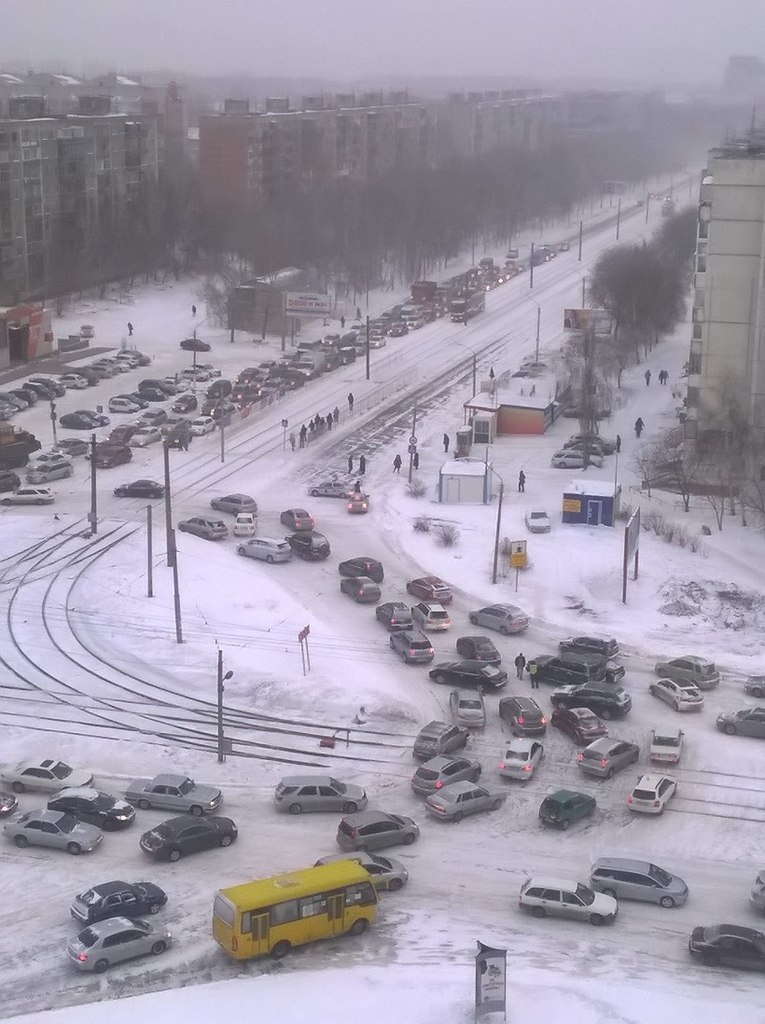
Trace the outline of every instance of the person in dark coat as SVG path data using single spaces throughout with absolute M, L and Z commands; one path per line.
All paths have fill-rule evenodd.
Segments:
M 354 397 L 352 392 L 349 392 L 347 399 L 349 410 L 352 414 L 354 405 Z
M 621 449 L 621 445 L 622 441 L 621 437 L 618 433 L 616 436 L 616 440 L 615 449 L 617 454 L 620 453 Z
M 413 454 L 413 468 L 418 471 L 419 468 L 419 454 L 416 450 Z
M 526 479 L 525 474 L 523 470 L 519 471 L 518 484 L 518 492 L 525 493 L 525 483 Z
M 351 453 L 348 457 L 348 473 L 351 474 L 353 473 L 353 456 Z
M 354 492 L 358 494 L 362 494 L 362 489 L 361 480 L 357 479 L 354 485 Z
M 344 315 L 341 315 L 340 320 L 341 331 L 343 328 L 344 330 L 345 324 L 345 319 Z
M 448 454 L 450 440 L 448 434 L 444 433 L 443 438 L 444 452 Z
M 128 322 L 127 325 L 129 336 L 133 336 L 133 326 L 131 322 Z
M 330 412 L 326 417 L 325 419 L 326 427 L 328 431 L 331 430 L 333 420 L 332 415 Z
M 644 427 L 644 423 L 641 417 L 638 417 L 635 422 L 635 431 L 636 437 L 640 437 Z
M 365 474 L 366 466 L 366 457 L 362 454 L 359 459 L 359 474 L 363 476 Z
M 193 317 L 194 316 L 196 316 L 196 314 L 197 310 L 195 305 L 193 303 L 191 307 Z
M 518 679 L 522 679 L 524 670 L 526 666 L 526 660 L 524 655 L 520 651 L 514 660 L 514 664 L 516 669 L 516 674 Z
M 650 386 L 651 374 L 650 368 L 645 371 L 644 377 L 646 382 L 646 386 Z
M 299 447 L 304 449 L 307 435 L 307 428 L 305 424 L 303 424 L 299 432 Z
M 361 320 L 361 312 L 360 307 L 357 306 L 356 311 L 356 320 Z
M 402 459 L 400 455 L 401 454 L 397 454 L 393 461 L 393 472 L 399 474 L 402 464 Z
M 340 416 L 339 408 L 336 406 L 333 412 L 333 417 L 335 424 L 337 424 L 339 420 L 339 414 Z

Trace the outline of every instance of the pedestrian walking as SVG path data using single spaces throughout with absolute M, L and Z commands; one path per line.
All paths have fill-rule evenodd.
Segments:
M 196 305 L 192 304 L 191 308 L 193 317 L 194 316 L 196 316 L 197 308 L 196 310 Z
M 400 455 L 401 454 L 397 454 L 393 461 L 393 472 L 399 474 L 402 464 L 402 459 Z
M 291 450 L 294 452 L 296 448 L 296 437 L 294 432 L 290 432 L 289 439 L 291 446 Z
M 354 397 L 352 392 L 349 392 L 347 399 L 350 414 L 351 412 L 352 414 L 354 405 Z
M 525 486 L 526 478 L 525 474 L 523 470 L 519 471 L 518 484 L 518 492 L 525 493 Z
M 313 419 L 309 421 L 308 430 L 309 437 L 311 437 L 313 434 L 315 430 L 315 424 Z
M 344 315 L 341 315 L 340 320 L 340 325 L 342 330 L 344 330 L 345 324 L 345 319 Z
M 357 479 L 354 486 L 354 492 L 358 494 L 362 494 L 362 489 L 361 480 Z
M 419 470 L 419 454 L 416 450 L 413 454 L 413 458 L 412 462 L 414 470 Z
M 666 369 L 662 371 L 662 378 L 663 376 L 662 384 L 665 385 L 668 383 L 669 373 Z
M 644 427 L 644 422 L 640 416 L 636 420 L 634 425 L 636 437 L 640 438 L 642 431 Z
M 303 424 L 299 432 L 299 446 L 301 449 L 305 447 L 307 432 L 307 428 L 305 424 Z
M 365 455 L 362 454 L 359 459 L 359 473 L 362 477 L 365 473 L 366 469 L 366 460 Z
M 325 419 L 326 427 L 328 431 L 331 430 L 332 425 L 333 421 L 332 413 L 328 413 Z
M 444 452 L 448 454 L 450 440 L 448 434 L 444 432 L 443 439 Z
M 621 445 L 622 441 L 621 437 L 618 433 L 616 436 L 615 449 L 617 454 L 619 454 L 621 450 Z
M 539 689 L 539 683 L 537 677 L 537 666 L 536 662 L 532 661 L 528 663 L 527 668 L 529 675 L 532 689 Z
M 133 326 L 131 322 L 127 323 L 128 332 L 129 336 L 133 336 Z
M 356 311 L 356 320 L 361 320 L 361 312 L 360 307 L 357 306 Z
M 648 368 L 645 372 L 644 377 L 646 382 L 646 386 L 650 386 L 651 376 L 651 372 Z
M 336 406 L 334 409 L 333 414 L 333 418 L 336 425 L 339 421 L 339 418 L 340 412 L 338 407 Z
M 519 653 L 514 660 L 514 664 L 516 669 L 516 674 L 518 679 L 522 679 L 524 670 L 526 666 L 526 659 L 522 652 Z
M 353 473 L 353 456 L 351 453 L 348 457 L 348 473 L 351 474 Z

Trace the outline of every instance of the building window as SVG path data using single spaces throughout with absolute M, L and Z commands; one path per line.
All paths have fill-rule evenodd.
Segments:
M 692 331 L 692 340 L 701 340 L 703 335 L 703 325 L 699 323 L 694 323 Z
M 699 388 L 689 386 L 687 392 L 687 408 L 697 408 L 699 404 Z
M 691 354 L 688 361 L 688 375 L 696 375 L 701 373 L 701 354 Z
M 697 262 L 696 266 L 697 272 L 701 273 L 706 272 L 706 255 L 698 254 L 697 257 Z

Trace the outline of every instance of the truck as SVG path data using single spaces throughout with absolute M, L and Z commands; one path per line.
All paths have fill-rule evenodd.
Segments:
M 485 289 L 481 287 L 451 300 L 450 307 L 450 318 L 452 322 L 465 323 L 475 315 L 485 310 Z
M 438 283 L 434 281 L 419 280 L 412 283 L 410 291 L 411 295 L 411 303 L 417 305 L 432 302 L 435 298 L 438 287 Z
M 40 442 L 31 432 L 18 428 L 14 428 L 8 421 L 0 421 L 0 469 L 12 469 L 24 466 L 28 461 L 29 455 L 42 447 Z

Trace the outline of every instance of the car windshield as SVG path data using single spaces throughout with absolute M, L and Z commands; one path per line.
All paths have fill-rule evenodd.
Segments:
M 462 710 L 482 710 L 482 704 L 480 700 L 467 698 L 469 699 L 462 699 L 459 701 L 459 705 Z
M 604 756 L 600 751 L 588 748 L 585 748 L 582 752 L 582 757 L 586 759 L 601 760 Z
M 591 905 L 594 901 L 595 895 L 593 891 L 580 883 L 577 887 L 576 892 L 577 897 L 587 906 Z
M 51 771 L 54 776 L 59 779 L 65 779 L 71 774 L 72 770 L 69 766 L 62 762 L 59 762 L 51 767 Z
M 651 801 L 656 798 L 656 792 L 648 789 L 636 788 L 633 792 L 633 799 Z
M 439 777 L 439 773 L 431 769 L 421 767 L 416 770 L 417 777 L 426 781 L 431 781 L 436 779 Z
M 98 902 L 101 898 L 99 893 L 94 889 L 89 889 L 78 897 L 81 902 L 87 905 L 92 905 Z
M 716 669 L 714 664 L 710 663 L 703 663 L 698 666 L 699 674 L 704 677 L 710 677 L 715 673 Z
M 508 761 L 512 760 L 523 761 L 527 761 L 529 757 L 529 752 L 525 750 L 517 750 L 511 748 L 506 751 L 504 760 Z
M 78 822 L 76 818 L 70 814 L 64 814 L 56 823 L 58 829 L 62 832 L 67 833 L 71 833 L 78 824 Z
M 437 610 L 431 609 L 429 612 L 429 617 L 432 619 L 442 619 L 447 618 L 447 613 L 443 610 Z
M 652 865 L 650 873 L 651 877 L 664 887 L 669 886 L 672 880 L 672 876 L 658 866 Z
M 187 795 L 194 790 L 195 786 L 194 782 L 189 778 L 185 778 L 179 787 L 179 789 L 182 795 Z
M 534 512 L 530 513 L 530 517 L 533 521 L 533 519 L 546 519 L 547 517 L 545 512 Z
M 107 794 L 99 792 L 93 802 L 96 809 L 100 811 L 105 811 L 110 809 L 115 805 L 115 800 Z
M 679 737 L 675 736 L 668 736 L 654 735 L 654 743 L 662 746 L 675 747 L 679 747 Z

